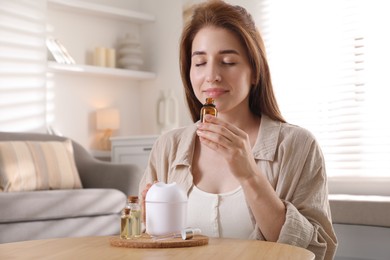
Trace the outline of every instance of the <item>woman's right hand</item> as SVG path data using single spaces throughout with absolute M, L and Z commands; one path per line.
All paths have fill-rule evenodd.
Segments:
M 142 199 L 141 205 L 142 219 L 143 223 L 146 223 L 146 205 L 145 201 L 146 199 L 146 195 L 149 190 L 153 184 L 152 183 L 148 183 L 144 189 L 141 193 Z

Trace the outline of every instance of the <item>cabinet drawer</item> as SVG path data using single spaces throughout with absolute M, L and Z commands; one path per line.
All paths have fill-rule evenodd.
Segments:
M 128 138 L 118 137 L 112 141 L 112 162 L 119 163 L 131 164 L 135 164 L 141 168 L 141 170 L 145 170 L 148 163 L 150 153 L 157 136 L 151 136 L 149 137 L 130 137 Z
M 113 147 L 113 152 L 115 156 L 116 153 L 121 154 L 149 154 L 152 148 L 152 146 L 120 146 L 118 147 Z

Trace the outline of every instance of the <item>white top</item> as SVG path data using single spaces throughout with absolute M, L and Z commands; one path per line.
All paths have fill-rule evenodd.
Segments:
M 203 235 L 211 237 L 237 238 L 240 239 L 250 239 L 250 236 L 253 231 L 255 226 L 251 219 L 249 211 L 242 188 L 240 187 L 230 192 L 219 194 L 208 193 L 201 190 L 194 185 L 188 197 L 187 214 L 187 227 L 200 228 Z

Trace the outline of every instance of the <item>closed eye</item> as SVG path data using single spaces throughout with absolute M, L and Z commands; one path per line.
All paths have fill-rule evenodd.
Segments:
M 199 63 L 195 63 L 195 67 L 199 67 L 206 64 L 206 62 L 203 62 Z
M 233 66 L 237 64 L 236 62 L 222 62 L 223 65 L 229 66 Z

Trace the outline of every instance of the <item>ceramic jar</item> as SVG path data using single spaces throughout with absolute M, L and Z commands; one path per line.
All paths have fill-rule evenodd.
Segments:
M 146 219 L 146 232 L 152 236 L 159 236 L 181 231 L 186 227 L 187 205 L 187 196 L 183 190 L 175 183 L 166 184 L 162 182 L 159 182 L 152 185 L 147 194 L 145 199 Z

